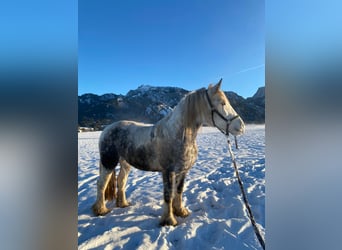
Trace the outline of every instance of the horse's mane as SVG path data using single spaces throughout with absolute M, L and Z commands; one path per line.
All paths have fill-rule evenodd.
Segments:
M 211 114 L 208 109 L 208 104 L 206 99 L 206 93 L 205 95 L 206 88 L 202 88 L 195 91 L 193 91 L 184 96 L 169 115 L 165 117 L 158 122 L 157 127 L 160 128 L 165 127 L 160 125 L 165 123 L 169 123 L 168 129 L 174 129 L 178 130 L 178 135 L 187 138 L 191 140 L 195 139 L 198 130 L 207 116 Z
M 182 124 L 186 134 L 192 136 L 196 136 L 198 128 L 202 125 L 202 121 L 204 120 L 204 116 L 209 112 L 205 112 L 208 108 L 205 95 L 206 88 L 202 88 L 192 92 L 191 92 L 184 97 L 183 105 L 182 120 Z M 182 103 L 181 101 L 179 105 Z

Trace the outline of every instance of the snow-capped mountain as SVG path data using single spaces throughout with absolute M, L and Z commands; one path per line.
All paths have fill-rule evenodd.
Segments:
M 100 96 L 93 94 L 85 94 L 78 97 L 78 120 L 79 126 L 90 127 L 97 129 L 101 129 L 103 125 L 109 124 L 115 121 L 126 119 L 150 123 L 154 123 L 166 116 L 189 91 L 181 88 L 173 87 L 155 87 L 147 85 L 140 85 L 137 89 L 129 91 L 126 95 L 106 94 Z M 235 109 L 239 113 L 246 123 L 265 123 L 265 95 L 264 87 L 260 87 L 254 96 L 246 99 L 233 92 L 224 92 Z

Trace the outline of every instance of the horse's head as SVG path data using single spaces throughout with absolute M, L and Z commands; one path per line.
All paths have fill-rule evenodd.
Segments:
M 244 133 L 245 127 L 244 122 L 231 105 L 229 101 L 222 90 L 220 89 L 221 85 L 222 79 L 214 86 L 210 85 L 206 91 L 206 95 L 209 106 L 211 109 L 211 116 L 209 119 L 208 123 L 218 128 L 222 132 L 228 135 L 230 133 L 234 135 L 239 135 Z

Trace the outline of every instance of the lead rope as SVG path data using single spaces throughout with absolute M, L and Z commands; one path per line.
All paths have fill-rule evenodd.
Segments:
M 238 149 L 237 137 L 235 136 L 234 135 L 236 149 Z
M 231 148 L 231 144 L 229 139 L 227 136 L 228 147 L 229 151 L 235 170 L 236 175 L 238 180 L 239 185 L 242 193 L 243 199 L 244 202 L 248 212 L 248 215 L 250 219 L 253 226 L 254 231 L 263 249 L 265 250 L 265 243 L 263 237 L 262 237 L 258 227 L 257 226 L 248 201 L 243 186 L 238 170 L 234 155 Z M 236 137 L 235 138 L 235 143 L 237 149 L 238 147 Z

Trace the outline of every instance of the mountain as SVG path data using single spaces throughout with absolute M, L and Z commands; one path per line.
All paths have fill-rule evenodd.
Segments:
M 155 87 L 147 85 L 141 85 L 135 90 L 129 91 L 126 95 L 106 94 L 100 96 L 93 94 L 84 94 L 78 97 L 78 124 L 82 127 L 92 127 L 100 130 L 103 126 L 119 120 L 132 120 L 149 123 L 154 123 L 166 116 L 189 91 L 181 88 L 173 87 Z M 233 92 L 229 91 L 225 93 L 234 109 L 238 112 L 246 123 L 265 123 L 265 88 L 261 86 L 253 96 L 246 99 Z
M 259 87 L 257 91 L 253 96 L 253 98 L 265 98 L 265 87 L 261 87 L 260 88 Z

